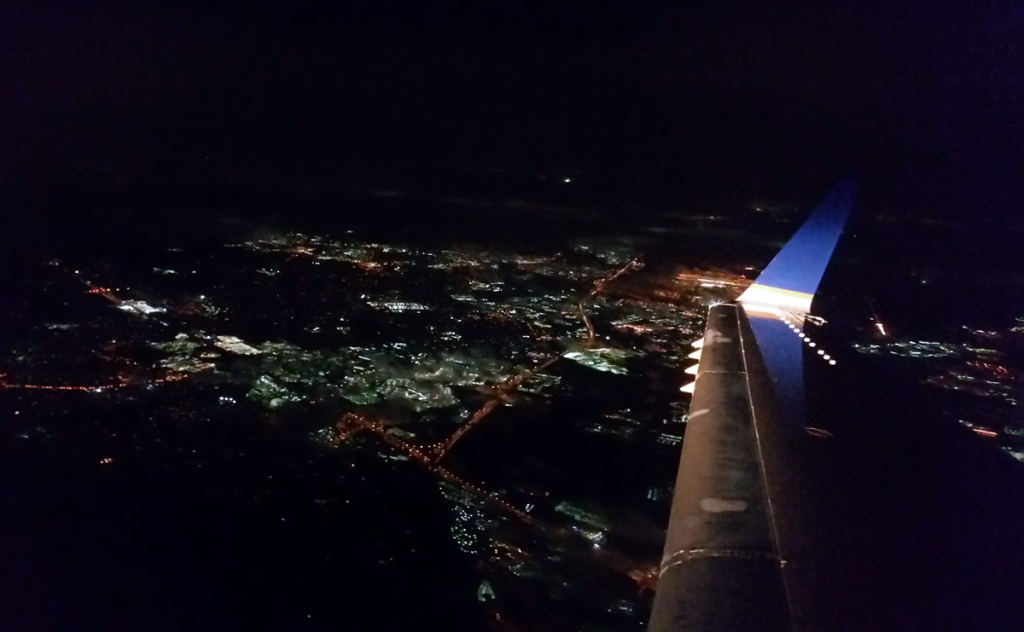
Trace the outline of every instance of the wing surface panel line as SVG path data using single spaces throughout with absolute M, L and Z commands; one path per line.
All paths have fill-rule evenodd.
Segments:
M 790 619 L 790 629 L 795 631 L 796 627 L 793 617 L 793 608 L 787 574 L 784 568 L 785 562 L 780 549 L 780 542 L 773 503 L 767 480 L 767 476 L 757 418 L 750 382 L 750 378 L 745 341 L 745 332 L 740 319 L 741 305 L 734 305 L 734 315 L 736 319 L 742 361 L 744 369 L 742 373 L 747 392 L 747 398 L 751 416 L 759 465 L 761 472 L 761 481 L 765 497 L 772 537 L 772 542 L 775 555 L 779 562 L 783 588 L 786 598 L 788 614 Z

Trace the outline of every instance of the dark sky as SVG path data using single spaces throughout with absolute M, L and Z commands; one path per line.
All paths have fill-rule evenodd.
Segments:
M 239 3 L 140 0 L 136 2 L 9 2 L 0 7 L 0 140 L 7 146 L 0 168 L 10 178 L 105 167 L 120 172 L 161 171 L 171 174 L 204 157 L 236 171 L 272 165 L 295 173 L 341 165 L 574 168 L 659 182 L 700 180 L 772 185 L 774 181 L 852 173 L 892 202 L 961 209 L 975 207 L 1015 215 L 1021 168 L 1024 4 L 997 0 L 710 2 L 396 2 L 390 1 Z

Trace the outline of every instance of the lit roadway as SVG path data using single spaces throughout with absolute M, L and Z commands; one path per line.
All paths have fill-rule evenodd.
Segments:
M 6 382 L 6 375 L 0 375 L 0 388 L 5 389 L 28 389 L 43 390 L 66 391 L 93 391 L 93 392 L 123 388 L 142 385 L 165 383 L 180 381 L 188 377 L 183 374 L 174 374 L 163 378 L 138 382 L 127 382 L 112 384 L 84 385 L 50 385 L 28 384 L 13 384 Z
M 356 413 L 346 413 L 337 424 L 338 432 L 349 436 L 358 429 L 371 431 L 391 446 L 401 451 L 444 479 L 488 503 L 510 513 L 528 525 L 540 528 L 561 540 L 567 548 L 582 556 L 589 556 L 611 569 L 629 576 L 643 589 L 655 587 L 657 579 L 657 567 L 638 568 L 633 560 L 610 549 L 597 546 L 573 530 L 543 524 L 522 510 L 512 505 L 493 492 L 488 491 L 462 478 L 440 465 L 426 453 L 417 447 L 387 432 L 387 427 L 378 420 Z
M 591 320 L 586 312 L 582 300 L 579 304 L 579 308 L 582 319 L 587 329 L 588 335 L 586 346 L 591 346 L 596 340 L 596 333 Z
M 594 284 L 594 288 L 589 296 L 591 297 L 595 296 L 604 290 L 606 284 L 611 282 L 639 263 L 640 258 L 639 256 L 611 275 L 597 280 Z
M 640 257 L 638 257 L 608 276 L 595 281 L 593 289 L 588 296 L 580 300 L 579 307 L 581 318 L 587 329 L 588 337 L 585 345 L 589 347 L 593 345 L 596 341 L 596 333 L 591 320 L 586 312 L 584 305 L 585 301 L 596 296 L 605 290 L 607 285 L 629 270 L 635 267 L 639 267 Z
M 562 356 L 556 356 L 535 367 L 522 372 L 510 378 L 492 390 L 495 397 L 484 404 L 473 416 L 469 421 L 462 426 L 445 441 L 427 446 L 426 449 L 436 453 L 435 461 L 439 462 L 462 436 L 486 417 L 501 403 L 507 400 L 507 396 L 519 388 L 526 380 L 555 363 Z
M 487 502 L 496 505 L 509 512 L 530 525 L 537 526 L 536 521 L 526 513 L 508 503 L 492 492 L 488 492 L 456 475 L 438 464 L 425 453 L 416 447 L 387 432 L 387 428 L 379 421 L 360 414 L 352 413 L 346 413 L 338 424 L 339 429 L 351 424 L 375 433 L 390 445 L 402 451 L 425 466 L 432 472 L 436 473 L 444 479 L 481 498 Z

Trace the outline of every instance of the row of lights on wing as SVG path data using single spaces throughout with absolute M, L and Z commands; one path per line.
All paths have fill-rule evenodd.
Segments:
M 786 315 L 780 315 L 781 320 L 788 325 L 790 329 L 794 331 L 809 347 L 814 348 L 818 345 L 811 340 L 809 336 L 802 332 L 800 328 L 793 324 Z M 834 359 L 822 349 L 818 349 L 817 353 L 831 365 L 836 365 L 836 360 Z
M 776 312 L 784 323 L 786 323 L 810 348 L 814 348 L 818 345 L 809 338 L 800 328 L 793 324 L 786 315 Z M 693 342 L 692 346 L 696 348 L 687 358 L 699 360 L 704 340 L 702 338 Z M 818 349 L 817 353 L 832 366 L 838 364 L 833 358 L 822 349 Z M 695 385 L 695 381 L 681 387 L 681 392 L 693 393 Z M 696 375 L 698 371 L 698 365 L 693 365 L 685 370 L 686 374 Z

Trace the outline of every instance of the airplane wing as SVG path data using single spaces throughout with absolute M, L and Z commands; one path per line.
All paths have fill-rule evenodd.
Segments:
M 804 413 L 803 360 L 807 357 L 833 365 L 836 361 L 803 331 L 815 292 L 846 222 L 854 197 L 853 185 L 843 184 L 833 190 L 779 254 L 735 303 L 714 305 L 709 312 L 705 333 L 691 357 L 698 359 L 695 382 L 681 389 L 693 393 L 649 630 L 653 632 L 775 632 L 813 629 L 811 610 L 799 602 L 813 599 L 813 589 L 806 590 L 813 561 L 800 554 L 801 524 L 810 508 L 798 506 L 787 492 L 802 484 L 792 467 L 807 435 Z

